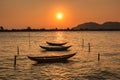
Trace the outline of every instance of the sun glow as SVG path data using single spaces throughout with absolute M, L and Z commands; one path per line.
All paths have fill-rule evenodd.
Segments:
M 57 15 L 57 19 L 62 19 L 63 16 L 62 13 L 58 13 Z

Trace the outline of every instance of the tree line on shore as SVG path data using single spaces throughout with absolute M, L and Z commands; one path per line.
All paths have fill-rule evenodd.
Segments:
M 8 32 L 21 31 L 120 31 L 120 22 L 106 22 L 102 24 L 99 24 L 95 22 L 89 22 L 87 23 L 79 24 L 79 25 L 72 28 L 60 29 L 56 28 L 52 29 L 48 29 L 42 28 L 38 29 L 34 29 L 31 27 L 30 26 L 24 29 L 4 29 L 4 27 L 2 26 L 0 26 L 0 32 Z

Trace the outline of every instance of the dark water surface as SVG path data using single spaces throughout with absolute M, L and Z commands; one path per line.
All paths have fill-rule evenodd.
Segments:
M 118 31 L 98 31 L 100 32 L 95 31 L 71 32 L 62 32 L 58 31 L 60 32 L 30 32 L 30 48 L 29 45 L 29 32 L 6 32 L 0 33 L 0 80 L 120 80 L 120 32 Z M 44 63 L 38 64 L 32 61 L 27 58 L 27 55 L 37 55 L 41 56 L 48 55 L 62 55 L 72 53 L 73 53 L 76 52 L 78 53 L 73 57 L 68 60 L 68 62 L 62 63 Z M 66 41 L 69 43 L 66 45 L 72 45 L 72 47 L 67 51 L 57 52 L 59 51 L 45 51 L 38 46 L 41 45 L 47 45 L 45 41 Z M 14 55 L 18 54 L 17 53 L 17 46 L 19 46 L 20 50 L 20 56 L 17 57 L 17 63 L 16 68 L 13 67 L 14 59 Z M 88 43 L 92 44 L 91 45 L 91 52 L 88 52 Z M 100 60 L 98 63 L 98 53 L 100 53 Z M 84 47 L 82 47 L 82 39 L 84 39 Z

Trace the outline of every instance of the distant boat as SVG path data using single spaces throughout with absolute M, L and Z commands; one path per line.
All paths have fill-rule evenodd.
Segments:
M 66 50 L 72 46 L 39 46 L 42 48 L 49 51 L 62 51 Z
M 43 63 L 56 62 L 61 62 L 65 61 L 69 58 L 75 55 L 77 53 L 72 53 L 74 54 L 70 54 L 59 56 L 48 56 L 38 57 L 34 57 L 28 56 L 29 59 L 35 61 L 39 63 Z
M 66 44 L 68 42 L 58 43 L 54 42 L 50 42 L 46 41 L 46 43 L 52 46 L 61 46 Z

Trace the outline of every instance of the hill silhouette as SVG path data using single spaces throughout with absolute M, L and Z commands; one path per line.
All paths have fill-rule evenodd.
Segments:
M 74 30 L 89 29 L 100 29 L 101 25 L 97 23 L 93 22 L 87 22 L 89 23 L 84 23 L 72 28 Z
M 103 23 L 102 26 L 103 29 L 120 29 L 120 22 L 105 22 L 107 23 Z
M 102 24 L 99 24 L 95 22 L 87 22 L 89 23 L 84 23 L 72 28 L 72 30 L 120 30 L 120 22 L 106 22 Z

